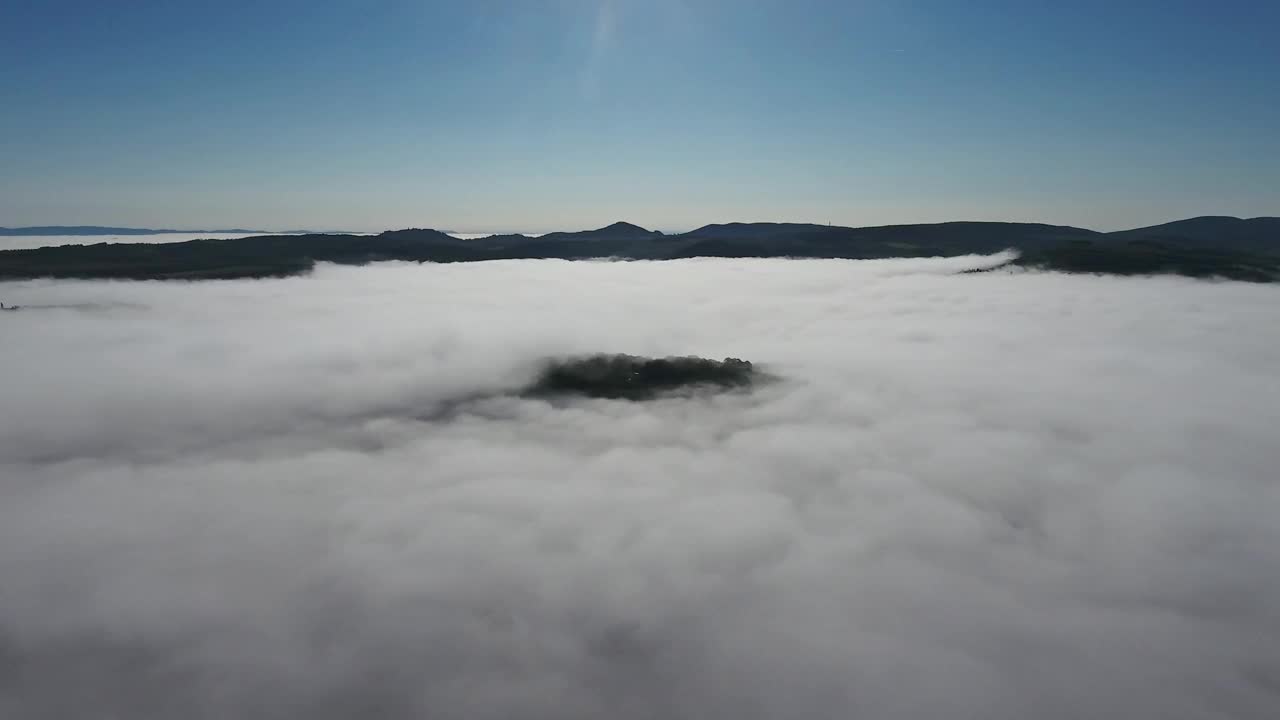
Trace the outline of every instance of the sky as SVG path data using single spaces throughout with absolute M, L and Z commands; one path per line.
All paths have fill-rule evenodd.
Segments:
M 710 222 L 766 220 L 862 225 L 963 219 L 1039 221 L 1110 230 L 1205 214 L 1280 215 L 1280 42 L 1280 3 L 1259 1 L 941 0 L 521 0 L 334 2 L 6 0 L 0 14 L 0 225 L 95 224 L 151 227 L 370 230 L 415 226 L 465 232 L 579 229 L 624 220 L 663 230 L 684 230 Z

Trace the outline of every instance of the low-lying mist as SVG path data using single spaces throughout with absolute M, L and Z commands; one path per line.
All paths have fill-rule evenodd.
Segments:
M 28 308 L 0 319 L 0 718 L 42 718 L 825 719 L 836 718 L 1268 718 L 1280 708 L 1280 292 L 1275 287 L 1171 278 L 1112 278 L 1011 271 L 960 274 L 1004 262 L 999 257 L 887 261 L 696 260 L 646 263 L 536 261 L 331 267 L 293 279 L 199 283 L 38 281 L 0 284 L 0 300 Z M 645 401 L 528 392 L 555 359 L 602 354 L 749 359 L 772 379 L 722 393 L 659 394 Z

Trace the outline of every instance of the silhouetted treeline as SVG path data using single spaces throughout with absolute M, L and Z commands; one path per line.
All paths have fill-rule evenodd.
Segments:
M 287 276 L 306 272 L 317 262 L 357 264 L 388 260 L 444 263 L 507 259 L 583 259 L 606 258 L 657 260 L 698 257 L 885 258 L 989 254 L 1012 248 L 1021 254 L 1016 264 L 1063 271 L 1123 274 L 1175 273 L 1197 277 L 1215 276 L 1266 283 L 1280 278 L 1280 218 L 1239 219 L 1206 217 L 1115 233 L 1101 233 L 1080 228 L 1027 223 L 962 222 L 856 228 L 804 224 L 764 223 L 709 225 L 685 234 L 667 235 L 622 222 L 592 231 L 554 233 L 538 237 L 511 234 L 464 240 L 431 229 L 405 229 L 369 236 L 338 234 L 265 235 L 234 239 L 206 239 L 175 243 L 105 243 L 0 251 L 0 278 L 60 277 L 65 278 L 198 279 Z

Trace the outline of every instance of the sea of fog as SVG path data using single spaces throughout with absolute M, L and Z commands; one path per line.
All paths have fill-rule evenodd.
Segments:
M 0 283 L 0 299 L 27 307 L 0 317 L 0 717 L 25 718 L 758 719 L 1268 719 L 1280 706 L 1280 287 L 1239 283 L 1009 272 L 957 274 L 995 259 L 875 261 L 695 260 L 652 263 L 530 261 L 320 268 L 304 278 L 199 283 L 51 281 Z M 780 379 L 747 392 L 641 402 L 521 398 L 545 358 L 597 352 L 748 358 Z

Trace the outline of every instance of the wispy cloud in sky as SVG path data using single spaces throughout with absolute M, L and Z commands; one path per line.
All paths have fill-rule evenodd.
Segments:
M 602 66 L 614 42 L 617 20 L 616 0 L 596 0 L 595 5 L 595 16 L 591 26 L 591 35 L 588 54 L 581 71 L 580 86 L 584 96 L 591 98 L 598 96 L 601 80 Z

